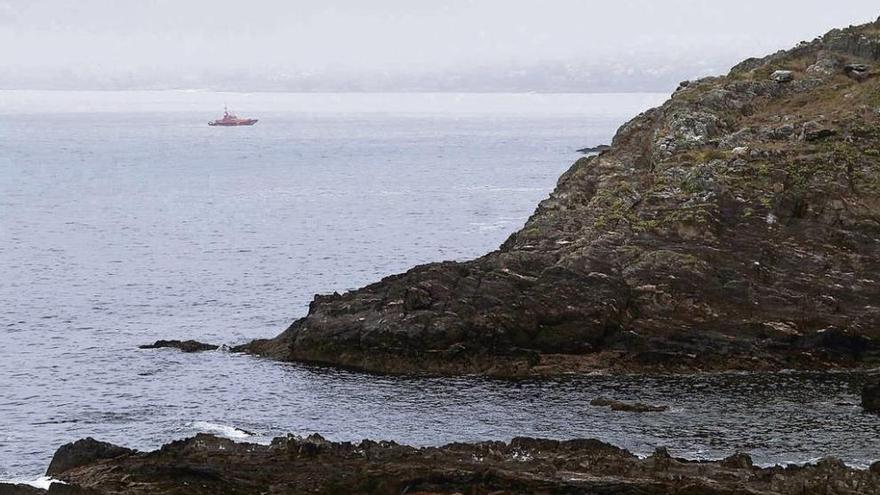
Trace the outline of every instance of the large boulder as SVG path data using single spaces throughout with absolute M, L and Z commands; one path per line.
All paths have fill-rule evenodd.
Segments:
M 133 453 L 133 450 L 108 443 L 98 441 L 90 437 L 63 445 L 57 450 L 47 470 L 46 476 L 57 476 L 71 469 L 96 462 L 105 459 L 110 459 Z
M 778 83 L 785 83 L 790 82 L 794 80 L 794 72 L 787 70 L 776 70 L 771 74 L 771 78 Z
M 861 403 L 864 410 L 868 412 L 876 413 L 880 413 L 880 379 L 875 380 L 870 382 L 863 386 L 861 393 Z

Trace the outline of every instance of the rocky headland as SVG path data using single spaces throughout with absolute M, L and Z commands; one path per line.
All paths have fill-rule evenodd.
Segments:
M 880 80 L 880 20 L 871 24 L 835 30 L 793 49 L 739 63 L 725 76 L 684 82 L 664 105 L 645 112 L 619 128 L 610 149 L 575 162 L 527 222 L 497 250 L 472 261 L 427 264 L 348 293 L 316 296 L 306 315 L 275 338 L 252 342 L 234 349 L 280 360 L 327 364 L 383 373 L 482 374 L 510 377 L 592 371 L 689 371 L 865 368 L 880 365 Z
M 761 468 L 754 466 L 748 455 L 740 453 L 718 461 L 690 461 L 674 458 L 663 448 L 643 460 L 625 450 L 596 440 L 557 441 L 522 437 L 506 442 L 459 443 L 438 447 L 415 448 L 390 442 L 363 441 L 357 444 L 330 442 L 316 435 L 304 438 L 290 436 L 274 439 L 270 445 L 241 443 L 201 433 L 194 438 L 173 442 L 156 451 L 144 453 L 88 439 L 63 446 L 54 457 L 46 474 L 67 484 L 52 483 L 47 493 L 75 495 L 132 495 L 301 494 L 482 494 L 660 494 L 702 495 L 763 494 L 832 495 L 880 493 L 880 464 L 867 469 L 854 469 L 831 457 L 810 465 Z M 46 493 L 27 486 L 0 485 L 0 495 Z

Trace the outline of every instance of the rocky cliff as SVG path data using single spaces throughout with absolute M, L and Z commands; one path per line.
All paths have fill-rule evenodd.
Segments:
M 428 264 L 349 293 L 314 297 L 307 314 L 274 339 L 256 341 L 238 349 L 278 359 L 332 364 L 379 372 L 478 373 L 512 376 L 593 370 L 699 370 L 863 367 L 880 363 L 880 108 L 880 20 L 870 24 L 835 31 L 786 51 L 740 63 L 728 75 L 683 83 L 664 105 L 641 114 L 620 128 L 609 151 L 576 161 L 528 221 L 497 250 L 473 261 Z

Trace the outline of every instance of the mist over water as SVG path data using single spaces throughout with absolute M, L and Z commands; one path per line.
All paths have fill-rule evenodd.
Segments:
M 779 1 L 621 0 L 613 2 L 516 0 L 449 0 L 441 2 L 370 1 L 209 0 L 122 2 L 111 0 L 0 0 L 0 45 L 15 48 L 0 51 L 0 88 L 85 89 L 164 89 L 203 88 L 248 91 L 536 91 L 559 92 L 671 91 L 679 80 L 725 73 L 729 67 L 750 56 L 761 56 L 818 36 L 834 27 L 873 21 L 878 16 L 876 0 L 837 0 L 832 9 L 826 0 Z
M 693 377 L 594 376 L 541 382 L 502 382 L 477 378 L 438 379 L 382 377 L 275 362 L 218 351 L 195 355 L 137 349 L 137 345 L 168 337 L 231 344 L 274 335 L 305 313 L 313 294 L 349 290 L 424 262 L 475 257 L 495 248 L 522 224 L 578 155 L 574 149 L 608 142 L 620 123 L 664 99 L 665 95 L 319 95 L 182 92 L 77 93 L 1 91 L 0 104 L 0 335 L 0 479 L 38 476 L 60 444 L 87 436 L 146 450 L 202 430 L 256 442 L 287 433 L 320 433 L 334 440 L 389 439 L 419 445 L 531 435 L 557 438 L 596 437 L 644 454 L 660 444 L 687 458 L 721 457 L 746 449 L 761 463 L 802 462 L 829 454 L 862 465 L 880 457 L 880 420 L 860 412 L 855 390 L 864 378 L 859 374 L 701 375 Z M 588 405 L 597 396 L 669 404 L 670 412 L 646 415 L 615 413 Z M 253 128 L 210 128 L 205 123 L 218 116 L 226 102 L 242 116 L 261 119 Z

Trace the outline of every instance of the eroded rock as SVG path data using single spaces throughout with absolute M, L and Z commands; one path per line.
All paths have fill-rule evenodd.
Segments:
M 755 468 L 746 454 L 737 454 L 721 461 L 688 461 L 675 458 L 662 448 L 644 460 L 625 450 L 596 440 L 558 440 L 516 438 L 509 442 L 455 443 L 440 447 L 415 448 L 390 442 L 363 441 L 357 444 L 332 442 L 315 435 L 304 438 L 289 436 L 274 439 L 270 445 L 238 443 L 201 433 L 195 437 L 171 443 L 146 454 L 123 449 L 126 453 L 110 459 L 98 459 L 63 470 L 57 476 L 70 484 L 65 487 L 97 495 L 184 495 L 278 493 L 352 493 L 397 495 L 403 493 L 516 493 L 572 494 L 581 493 L 665 495 L 671 493 L 713 494 L 762 493 L 781 495 L 879 493 L 880 475 L 872 470 L 852 469 L 833 459 L 825 459 L 814 465 L 765 468 Z

